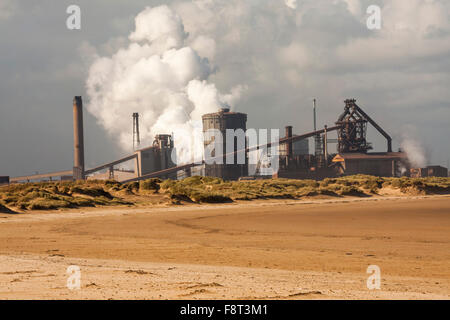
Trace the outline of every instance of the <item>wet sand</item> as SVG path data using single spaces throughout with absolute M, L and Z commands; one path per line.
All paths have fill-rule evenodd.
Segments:
M 272 201 L 219 205 L 148 208 L 123 208 L 84 210 L 16 215 L 0 214 L 0 299 L 266 299 L 450 299 L 450 196 L 435 196 L 431 197 L 417 197 L 296 201 Z M 66 286 L 67 277 L 66 270 L 69 265 L 80 265 L 82 277 L 80 290 L 69 290 Z M 378 265 L 381 270 L 381 290 L 369 290 L 366 285 L 368 265 Z

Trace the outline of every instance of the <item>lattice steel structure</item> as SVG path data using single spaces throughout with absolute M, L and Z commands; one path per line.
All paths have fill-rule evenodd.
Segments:
M 372 149 L 372 145 L 366 140 L 367 124 L 369 122 L 387 139 L 387 152 L 392 152 L 392 140 L 390 136 L 357 105 L 355 99 L 345 100 L 345 109 L 343 113 L 335 124 L 341 127 L 338 131 L 338 153 L 367 153 L 367 151 Z

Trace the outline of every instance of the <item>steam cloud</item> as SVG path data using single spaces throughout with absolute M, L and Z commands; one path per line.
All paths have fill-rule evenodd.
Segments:
M 276 125 L 270 121 L 282 112 L 288 112 L 290 107 L 299 100 L 315 95 L 320 88 L 324 104 L 333 104 L 337 100 L 365 93 L 365 99 L 371 99 L 370 92 L 375 85 L 383 86 L 379 79 L 392 78 L 386 91 L 409 93 L 387 101 L 394 108 L 428 101 L 428 96 L 417 96 L 415 87 L 425 81 L 435 89 L 432 93 L 446 94 L 446 77 L 431 76 L 429 65 L 422 65 L 421 61 L 441 57 L 450 51 L 450 21 L 448 17 L 450 2 L 441 0 L 379 0 L 383 16 L 383 28 L 376 32 L 368 32 L 365 20 L 367 1 L 359 0 L 247 0 L 194 0 L 174 2 L 170 7 L 166 5 L 145 9 L 135 17 L 135 28 L 119 49 L 107 54 L 95 53 L 86 84 L 89 99 L 88 110 L 120 145 L 124 151 L 131 151 L 132 112 L 139 112 L 141 116 L 141 131 L 143 146 L 151 145 L 155 133 L 174 133 L 179 162 L 189 161 L 187 150 L 202 150 L 202 140 L 193 133 L 199 129 L 202 114 L 216 111 L 225 106 L 238 106 L 242 111 L 251 112 L 254 120 L 263 117 L 265 125 Z M 415 78 L 402 72 L 411 64 L 405 64 L 405 56 L 415 65 Z M 403 148 L 413 154 L 419 153 L 405 140 Z M 195 142 L 191 144 L 191 135 L 195 135 Z M 419 158 L 417 163 L 422 164 L 424 160 Z M 345 69 L 345 82 L 342 74 Z
M 130 129 L 132 112 L 139 112 L 142 120 L 141 141 L 145 141 L 146 146 L 150 146 L 154 136 L 159 133 L 174 133 L 176 139 L 179 159 L 188 162 L 187 153 L 192 147 L 191 139 L 195 136 L 194 148 L 202 148 L 202 141 L 194 132 L 203 114 L 217 111 L 221 108 L 234 103 L 239 97 L 243 87 L 237 86 L 227 94 L 221 94 L 213 83 L 206 81 L 213 71 L 208 59 L 202 56 L 193 48 L 205 46 L 211 51 L 214 46 L 214 40 L 199 36 L 189 45 L 181 18 L 168 6 L 163 5 L 155 8 L 147 8 L 135 18 L 136 28 L 129 36 L 129 46 L 119 50 L 111 57 L 97 57 L 90 68 L 87 84 L 87 91 L 90 98 L 88 110 L 95 115 L 111 135 L 117 136 L 121 147 L 127 151 L 131 151 L 131 140 Z
M 292 9 L 296 9 L 297 7 L 297 0 L 285 0 L 285 2 L 286 6 L 290 7 Z
M 426 167 L 427 163 L 427 159 L 424 148 L 418 140 L 408 135 L 404 134 L 400 145 L 402 149 L 406 152 L 408 159 L 410 163 L 413 168 L 421 168 Z
M 9 18 L 13 15 L 15 10 L 16 10 L 15 3 L 11 0 L 0 0 L 0 20 Z

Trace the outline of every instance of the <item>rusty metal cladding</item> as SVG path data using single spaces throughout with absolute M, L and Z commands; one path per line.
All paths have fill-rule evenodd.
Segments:
M 74 132 L 74 167 L 73 174 L 75 180 L 79 180 L 84 179 L 84 172 L 85 168 L 84 157 L 84 144 L 83 121 L 83 105 L 81 96 L 75 96 L 73 103 L 73 110 Z

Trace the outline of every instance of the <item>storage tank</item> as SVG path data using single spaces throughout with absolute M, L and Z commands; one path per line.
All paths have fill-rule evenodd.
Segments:
M 227 164 L 226 158 L 227 148 L 227 144 L 234 143 L 233 152 L 244 149 L 247 147 L 245 137 L 244 138 L 243 146 L 238 140 L 238 135 L 233 137 L 234 141 L 227 141 L 227 129 L 239 130 L 241 134 L 246 132 L 247 114 L 235 112 L 231 112 L 229 108 L 222 108 L 219 112 L 208 114 L 202 116 L 204 138 L 205 156 L 207 158 L 210 152 L 207 148 L 213 144 L 218 148 L 222 148 L 223 160 L 222 164 L 217 163 L 205 165 L 205 175 L 207 176 L 218 177 L 227 180 L 236 180 L 243 176 L 248 176 L 248 161 L 247 154 L 244 152 L 234 154 L 234 159 L 233 164 Z M 214 141 L 215 137 L 210 132 L 214 130 L 220 132 L 223 138 L 223 143 L 217 143 Z M 238 164 L 238 158 L 242 156 L 245 158 L 244 163 Z M 214 150 L 210 156 L 214 157 L 218 153 Z

